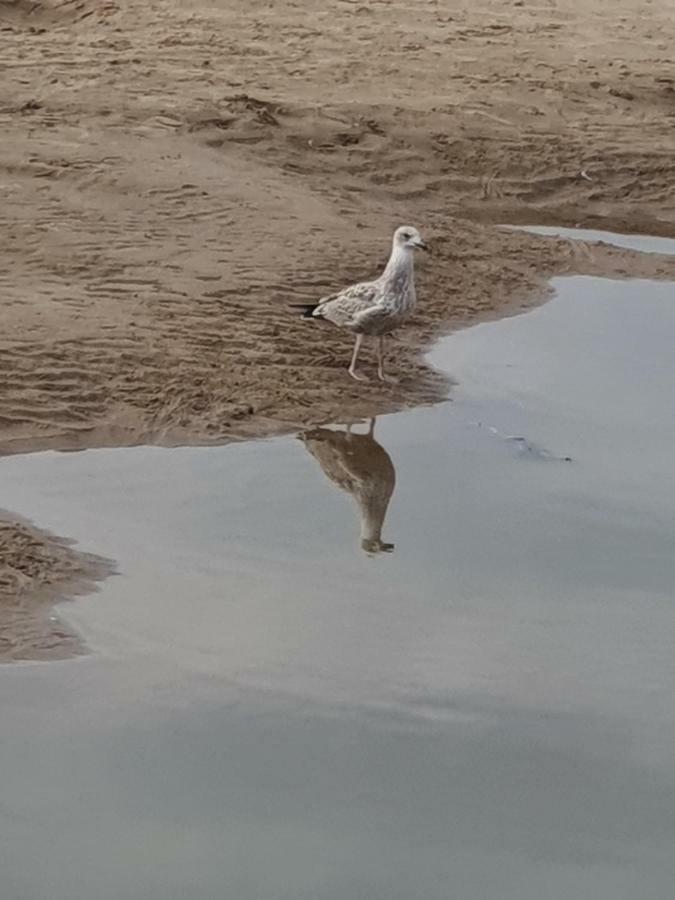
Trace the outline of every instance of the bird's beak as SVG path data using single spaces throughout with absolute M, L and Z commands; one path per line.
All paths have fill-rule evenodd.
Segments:
M 425 251 L 429 251 L 429 245 L 422 240 L 420 239 L 415 241 L 414 246 L 419 249 L 421 249 Z

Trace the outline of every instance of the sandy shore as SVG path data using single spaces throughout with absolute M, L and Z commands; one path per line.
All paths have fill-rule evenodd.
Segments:
M 2 288 L 0 451 L 10 453 L 45 447 L 224 441 L 435 400 L 447 389 L 443 379 L 425 368 L 419 353 L 440 332 L 519 309 L 543 296 L 548 276 L 569 272 L 675 278 L 673 260 L 504 233 L 494 223 L 574 224 L 675 236 L 675 20 L 669 0 L 601 0 L 590 9 L 582 0 L 481 0 L 470 3 L 335 2 L 117 2 L 0 0 L 0 122 L 3 138 L 0 166 L 0 284 Z M 287 307 L 375 272 L 386 257 L 392 228 L 405 220 L 419 226 L 435 250 L 419 269 L 420 314 L 392 349 L 393 364 L 404 377 L 399 387 L 356 384 L 345 375 L 350 339 L 297 320 Z
M 0 662 L 31 659 L 59 658 L 80 653 L 82 646 L 78 636 L 69 630 L 52 612 L 53 604 L 59 600 L 95 590 L 96 582 L 113 573 L 115 567 L 107 560 L 77 551 L 66 541 L 34 527 L 10 514 L 0 512 Z

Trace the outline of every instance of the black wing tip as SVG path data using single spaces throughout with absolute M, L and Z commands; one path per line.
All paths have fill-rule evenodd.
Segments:
M 314 312 L 317 308 L 318 304 L 290 304 L 291 308 L 302 310 L 301 318 L 308 319 L 315 318 Z

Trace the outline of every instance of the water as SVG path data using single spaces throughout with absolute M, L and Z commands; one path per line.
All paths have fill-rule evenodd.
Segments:
M 635 234 L 628 235 L 590 229 L 578 228 L 573 229 L 554 226 L 518 226 L 512 230 L 522 230 L 533 234 L 593 242 L 601 242 L 623 248 L 645 253 L 673 254 L 674 239 Z M 502 226 L 508 229 L 512 226 Z
M 3 900 L 175 900 L 444 899 L 555 900 L 591 896 L 600 900 L 670 900 L 675 872 L 675 718 L 673 494 L 675 304 L 672 285 L 570 278 L 555 282 L 557 298 L 526 315 L 469 329 L 441 342 L 432 358 L 458 381 L 451 404 L 378 419 L 373 438 L 319 435 L 323 465 L 295 438 L 209 449 L 146 448 L 5 458 L 0 463 L 3 503 L 55 532 L 79 538 L 83 549 L 117 559 L 121 574 L 106 581 L 101 592 L 58 609 L 93 649 L 90 656 L 62 662 L 5 666 L 0 672 L 2 710 L 0 844 Z M 360 505 L 334 482 L 350 465 L 370 480 Z M 361 508 L 392 552 L 363 552 Z

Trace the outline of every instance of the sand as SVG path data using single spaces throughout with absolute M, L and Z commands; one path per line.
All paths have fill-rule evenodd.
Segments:
M 114 566 L 107 560 L 77 551 L 65 540 L 58 538 L 8 514 L 3 514 L 0 522 L 0 662 L 31 659 L 51 659 L 75 655 L 83 651 L 83 645 L 78 636 L 52 613 L 52 606 L 57 601 L 94 590 L 97 582 L 114 573 Z
M 439 333 L 491 316 L 514 312 L 544 297 L 546 278 L 564 272 L 674 278 L 673 260 L 498 231 L 496 223 L 566 224 L 675 236 L 675 18 L 670 0 L 550 0 L 479 0 L 475 2 L 261 2 L 254 0 L 123 2 L 0 0 L 0 193 L 0 285 L 2 289 L 0 452 L 157 442 L 166 444 L 223 441 L 295 429 L 436 400 L 447 391 L 447 379 L 425 368 L 420 353 Z M 311 299 L 376 272 L 387 256 L 391 231 L 403 221 L 417 225 L 434 248 L 418 272 L 419 314 L 392 346 L 390 367 L 404 377 L 398 387 L 356 384 L 345 374 L 351 339 L 294 317 L 288 304 Z

